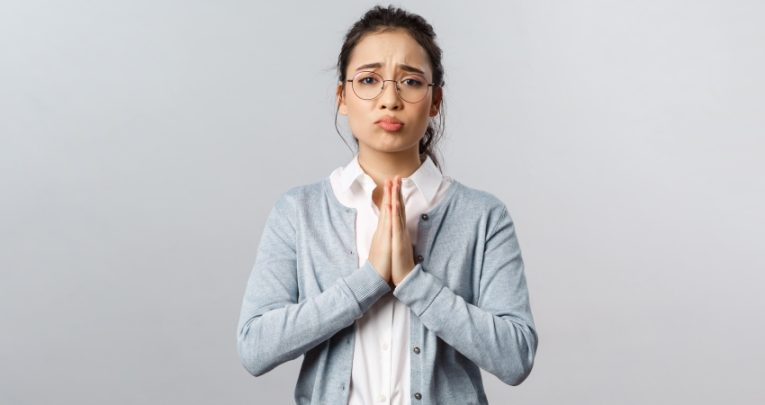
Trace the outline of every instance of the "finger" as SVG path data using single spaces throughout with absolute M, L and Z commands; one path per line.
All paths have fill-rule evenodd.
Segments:
M 398 179 L 397 193 L 396 194 L 397 198 L 398 216 L 398 220 L 399 226 L 398 226 L 400 238 L 402 242 L 407 240 L 408 236 L 406 221 L 405 208 L 403 200 L 403 193 L 401 187 L 402 180 L 400 176 Z
M 389 202 L 389 194 L 388 190 L 387 181 L 386 181 L 382 184 L 383 190 L 383 195 L 381 203 L 379 209 L 380 207 L 380 216 L 381 220 L 384 220 L 384 216 L 388 213 L 386 207 Z
M 388 236 L 390 235 L 390 225 L 391 215 L 390 211 L 391 197 L 391 183 L 387 178 L 385 181 L 385 197 L 383 205 L 383 209 L 385 210 L 385 224 L 386 228 L 385 229 Z
M 398 241 L 397 249 L 399 252 L 403 252 L 407 245 L 408 233 L 404 214 L 404 210 L 403 199 L 398 197 L 402 195 L 401 184 L 401 177 L 399 176 L 397 180 L 396 194 L 397 214 L 396 218 L 397 226 L 397 234 L 396 238 Z
M 392 197 L 393 195 L 392 212 L 392 221 L 393 219 L 392 231 L 395 236 L 399 231 L 400 222 L 399 215 L 400 217 L 399 210 L 399 199 L 396 197 L 399 191 L 398 182 L 398 176 L 395 176 L 392 182 L 393 184 L 393 190 Z
M 399 177 L 399 192 L 397 196 L 399 202 L 401 219 L 402 220 L 402 224 L 406 224 L 405 203 L 404 204 L 403 193 L 402 194 L 401 189 L 400 185 L 402 180 Z
M 393 179 L 389 179 L 389 194 L 390 198 L 389 207 L 389 212 L 391 221 L 395 220 L 395 188 L 394 181 Z

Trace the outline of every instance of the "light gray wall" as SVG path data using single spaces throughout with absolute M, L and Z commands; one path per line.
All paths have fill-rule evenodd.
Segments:
M 344 32 L 373 2 L 116 1 L 13 1 L 0 2 L 0 245 L 0 404 L 290 404 L 301 358 L 256 379 L 246 373 L 236 355 L 236 321 L 265 216 L 278 195 L 291 186 L 316 181 L 353 157 L 333 128 L 334 66 Z M 760 404 L 765 400 L 765 340 L 763 287 L 765 83 L 765 5 L 758 1 L 645 1 L 404 2 L 434 25 L 445 53 L 447 137 L 442 145 L 446 173 L 468 185 L 493 192 L 507 204 L 515 220 L 523 253 L 540 344 L 533 373 L 520 387 L 510 387 L 484 372 L 489 399 L 495 404 Z

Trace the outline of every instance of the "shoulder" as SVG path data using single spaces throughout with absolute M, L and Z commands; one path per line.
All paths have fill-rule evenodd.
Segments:
M 451 186 L 457 186 L 455 197 L 452 204 L 453 213 L 459 213 L 451 218 L 460 218 L 459 221 L 468 224 L 480 224 L 478 229 L 483 229 L 486 233 L 487 238 L 494 230 L 499 229 L 503 226 L 512 225 L 514 222 L 510 214 L 508 206 L 500 197 L 493 192 L 486 190 L 474 187 L 456 181 Z
M 306 202 L 313 201 L 317 201 L 321 197 L 324 192 L 324 179 L 317 181 L 291 186 L 279 194 L 274 205 L 281 208 L 294 208 L 301 205 Z
M 268 226 L 280 229 L 287 229 L 294 230 L 299 228 L 302 216 L 301 212 L 313 202 L 319 201 L 320 194 L 323 193 L 323 186 L 321 180 L 309 183 L 294 185 L 282 190 L 277 196 L 271 207 L 267 220 Z
M 455 199 L 463 208 L 485 212 L 490 211 L 496 211 L 500 213 L 507 209 L 507 205 L 496 195 L 489 191 L 470 186 L 458 181 L 453 180 L 452 187 L 457 187 L 456 191 Z

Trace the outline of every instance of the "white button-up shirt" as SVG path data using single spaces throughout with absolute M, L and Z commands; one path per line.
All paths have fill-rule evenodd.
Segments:
M 369 405 L 373 404 L 410 405 L 410 350 L 409 345 L 410 309 L 398 300 L 391 292 L 379 299 L 356 323 L 356 333 L 349 398 L 349 405 Z M 356 227 L 356 238 L 359 266 L 363 265 L 368 256 L 372 240 L 379 219 L 379 210 L 372 200 L 372 194 L 376 186 L 373 179 L 363 171 L 358 162 L 358 153 L 349 164 L 336 168 L 329 176 L 334 193 L 342 204 L 357 209 Z M 414 173 L 401 181 L 401 192 L 405 207 L 407 227 L 412 243 L 416 244 L 418 217 L 439 202 L 452 181 L 451 177 L 443 175 L 428 156 Z

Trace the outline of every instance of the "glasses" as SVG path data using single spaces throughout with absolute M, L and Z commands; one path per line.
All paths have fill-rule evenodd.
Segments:
M 371 100 L 377 98 L 384 90 L 385 82 L 391 81 L 396 84 L 395 88 L 399 97 L 405 101 L 411 103 L 416 103 L 422 100 L 427 93 L 429 88 L 435 83 L 427 83 L 426 79 L 420 75 L 414 74 L 410 74 L 399 80 L 385 80 L 377 73 L 370 71 L 360 71 L 351 79 L 346 81 L 351 82 L 354 93 L 360 98 L 366 100 Z

